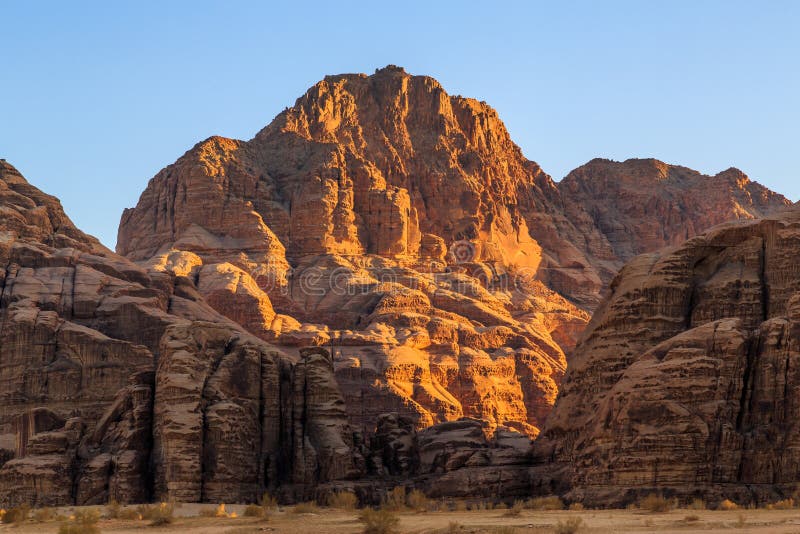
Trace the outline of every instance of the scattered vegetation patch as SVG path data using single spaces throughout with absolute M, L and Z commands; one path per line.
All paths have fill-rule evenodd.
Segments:
M 265 492 L 262 496 L 260 501 L 260 505 L 267 511 L 277 509 L 278 505 L 277 499 L 273 496 L 268 493 L 270 492 Z
M 258 518 L 267 518 L 268 511 L 262 506 L 255 504 L 250 504 L 245 507 L 243 514 L 245 517 Z
M 302 503 L 299 503 L 292 508 L 292 513 L 297 514 L 305 514 L 316 513 L 318 510 L 318 505 L 314 502 L 306 502 Z
M 684 517 L 684 521 L 687 523 L 693 523 L 698 522 L 701 518 L 697 515 L 695 514 L 691 514 Z
M 739 510 L 741 507 L 736 503 L 728 499 L 726 499 L 719 503 L 718 509 L 726 511 Z
M 555 527 L 555 534 L 574 534 L 580 531 L 584 525 L 583 520 L 577 517 L 558 521 Z
M 358 506 L 358 498 L 354 492 L 347 491 L 338 492 L 332 493 L 328 496 L 327 505 L 332 508 L 347 510 L 355 510 Z
M 586 509 L 582 503 L 577 503 L 577 502 L 569 505 L 568 509 L 571 511 L 582 511 Z
M 32 517 L 35 522 L 49 522 L 58 519 L 58 515 L 54 509 L 47 507 L 38 509 L 34 509 L 32 513 Z
M 516 500 L 510 508 L 506 511 L 504 515 L 510 517 L 517 517 L 521 515 L 524 509 L 525 503 L 520 500 Z
M 158 527 L 164 525 L 168 525 L 175 521 L 175 506 L 171 503 L 162 502 L 162 503 L 155 505 L 149 507 L 147 517 L 143 515 L 142 517 L 149 520 L 152 527 Z
M 769 510 L 786 510 L 793 509 L 797 507 L 794 498 L 786 498 L 788 499 L 781 500 L 774 503 L 769 504 L 765 507 Z
M 226 504 L 222 503 L 211 509 L 205 509 L 201 510 L 200 515 L 204 517 L 219 518 L 234 518 L 238 515 L 234 512 L 228 513 L 226 510 Z
M 21 523 L 29 519 L 31 510 L 30 506 L 26 504 L 22 504 L 22 505 L 8 509 L 5 513 L 0 514 L 2 517 L 2 523 L 7 524 Z
M 78 510 L 65 522 L 59 526 L 58 534 L 99 534 L 100 530 L 97 524 L 100 518 L 100 514 L 98 510 L 92 509 Z
M 429 510 L 431 504 L 428 498 L 425 493 L 419 490 L 415 489 L 410 492 L 407 496 L 406 501 L 409 507 L 418 512 L 424 512 Z
M 406 492 L 405 487 L 399 486 L 393 489 L 385 495 L 382 507 L 383 508 L 390 511 L 400 511 L 406 508 Z
M 462 531 L 464 527 L 459 522 L 451 521 L 448 525 L 447 529 L 444 531 L 448 534 L 454 534 Z
M 527 501 L 526 507 L 530 509 L 539 511 L 558 510 L 564 510 L 564 503 L 558 496 L 546 496 L 542 497 L 533 498 Z
M 364 524 L 363 534 L 392 534 L 396 532 L 400 521 L 397 515 L 393 511 L 383 508 L 376 510 L 368 508 L 362 511 L 358 520 Z
M 675 507 L 674 501 L 657 494 L 650 494 L 642 499 L 639 503 L 639 508 L 653 513 L 663 513 L 668 512 Z
M 696 498 L 691 501 L 687 507 L 687 509 L 694 510 L 706 510 L 707 508 L 706 503 L 702 499 Z

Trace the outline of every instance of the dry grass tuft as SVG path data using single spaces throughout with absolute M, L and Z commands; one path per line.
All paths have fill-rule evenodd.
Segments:
M 653 493 L 642 499 L 639 503 L 639 508 L 653 513 L 663 513 L 668 512 L 676 506 L 674 500 L 664 498 L 664 497 Z
M 7 524 L 11 524 L 20 523 L 28 520 L 31 510 L 30 506 L 26 504 L 22 504 L 22 505 L 8 509 L 5 513 L 1 514 L 2 518 L 2 523 Z
M 358 508 L 358 498 L 355 493 L 347 491 L 340 492 L 336 492 L 329 495 L 327 501 L 327 505 L 332 508 L 347 510 L 353 510 Z
M 725 499 L 719 504 L 718 509 L 726 511 L 739 510 L 741 507 L 736 503 L 728 499 Z
M 558 496 L 547 496 L 545 497 L 539 497 L 528 500 L 525 506 L 530 509 L 539 511 L 558 510 L 564 510 L 564 503 Z
M 99 534 L 100 530 L 97 524 L 100 518 L 100 512 L 94 509 L 76 511 L 74 515 L 66 522 L 62 523 L 59 528 L 58 534 Z
M 384 508 L 376 510 L 368 508 L 362 511 L 358 520 L 364 524 L 363 534 L 392 534 L 396 532 L 400 521 L 396 514 L 392 511 Z
M 305 502 L 303 503 L 299 503 L 292 508 L 291 512 L 295 514 L 309 514 L 318 512 L 318 505 L 314 502 Z
M 574 534 L 578 532 L 584 525 L 582 518 L 568 518 L 563 521 L 559 520 L 555 527 L 555 534 Z
M 405 509 L 406 505 L 406 492 L 405 487 L 399 486 L 394 488 L 384 496 L 382 508 L 389 511 L 400 511 Z
M 525 503 L 520 500 L 516 500 L 512 506 L 506 511 L 504 515 L 510 517 L 517 517 L 521 515 L 524 509 Z

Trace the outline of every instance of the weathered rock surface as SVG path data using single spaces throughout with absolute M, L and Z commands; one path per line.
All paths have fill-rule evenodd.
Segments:
M 800 246 L 800 212 L 794 210 L 759 220 L 724 224 L 675 248 L 637 257 L 624 268 L 612 285 L 612 294 L 598 310 L 574 356 L 554 410 L 536 446 L 536 459 L 544 465 L 534 470 L 535 485 L 543 492 L 566 491 L 571 498 L 598 505 L 624 504 L 652 490 L 685 497 L 702 496 L 710 500 L 728 498 L 739 502 L 775 500 L 794 491 L 800 472 L 796 417 L 800 388 L 798 337 L 800 333 L 800 275 L 796 259 Z
M 75 228 L 56 201 L 28 184 L 11 165 L 0 163 L 0 392 L 0 506 L 26 502 L 37 505 L 102 504 L 113 498 L 123 502 L 140 502 L 156 497 L 165 499 L 253 501 L 267 487 L 290 486 L 306 492 L 318 484 L 365 474 L 333 374 L 333 365 L 326 353 L 302 351 L 294 357 L 285 355 L 208 306 L 200 296 L 195 282 L 185 277 L 191 256 L 169 258 L 172 273 L 155 269 L 148 271 L 111 252 Z M 225 309 L 245 324 L 252 308 L 262 317 L 274 317 L 266 296 L 237 269 L 220 264 L 201 272 L 198 284 L 211 298 L 232 296 Z
M 654 159 L 631 159 L 623 162 L 595 159 L 571 172 L 558 185 L 569 218 L 581 218 L 588 214 L 613 252 L 613 260 L 605 256 L 596 256 L 590 247 L 582 249 L 606 285 L 623 264 L 638 254 L 656 251 L 666 246 L 677 245 L 721 223 L 734 220 L 759 218 L 787 207 L 791 204 L 786 198 L 752 181 L 738 169 L 732 168 L 713 176 L 707 176 L 688 168 L 667 164 Z
M 580 255 L 550 220 L 581 235 L 559 211 L 545 215 L 543 206 L 554 207 L 548 197 L 559 194 L 553 182 L 514 145 L 495 111 L 482 102 L 448 95 L 435 80 L 388 67 L 370 75 L 327 76 L 248 143 L 215 137 L 200 143 L 152 179 L 136 207 L 123 213 L 117 250 L 146 268 L 189 277 L 209 305 L 261 338 L 285 347 L 313 345 L 331 347 L 352 423 L 366 433 L 372 432 L 380 414 L 397 411 L 412 418 L 418 428 L 464 416 L 486 419 L 492 428 L 507 424 L 534 436 L 549 412 L 572 345 L 589 318 L 585 312 L 544 285 L 538 275 L 540 265 L 561 269 L 560 259 Z M 554 253 L 544 252 L 535 235 L 542 228 Z M 596 292 L 599 278 L 587 283 L 579 269 L 566 268 Z

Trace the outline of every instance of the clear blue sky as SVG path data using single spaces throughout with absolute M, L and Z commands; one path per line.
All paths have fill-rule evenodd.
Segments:
M 31 2 L 0 1 L 0 156 L 18 167 L 32 183 L 60 198 L 76 224 L 113 248 L 121 209 L 135 204 L 148 179 L 198 141 L 213 134 L 248 139 L 326 73 L 368 72 L 390 63 L 404 66 L 410 73 L 434 75 L 450 93 L 483 99 L 496 108 L 527 157 L 536 161 L 556 179 L 592 158 L 655 157 L 712 174 L 735 165 L 757 180 L 797 201 L 800 196 L 800 102 L 800 2 L 680 1 L 596 2 L 446 2 L 442 1 L 300 2 L 294 3 L 173 1 Z

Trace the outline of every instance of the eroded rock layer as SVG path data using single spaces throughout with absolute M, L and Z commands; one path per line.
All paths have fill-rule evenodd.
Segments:
M 514 145 L 495 111 L 482 102 L 448 95 L 435 80 L 388 66 L 372 75 L 327 76 L 248 143 L 215 137 L 199 144 L 152 179 L 136 207 L 123 213 L 117 250 L 147 268 L 187 276 L 211 306 L 261 338 L 283 347 L 326 346 L 331 350 L 352 423 L 366 433 L 373 432 L 379 415 L 395 411 L 414 419 L 417 429 L 465 416 L 487 420 L 491 429 L 506 424 L 535 437 L 553 402 L 568 353 L 588 319 L 587 313 L 543 284 L 541 273 L 577 278 L 575 285 L 598 291 L 599 279 L 563 259 L 582 256 L 554 223 L 581 235 L 549 199 L 559 194 L 553 182 Z M 542 234 L 553 252 L 544 251 L 536 233 Z
M 573 499 L 602 506 L 622 504 L 654 491 L 686 497 L 765 503 L 793 493 L 800 475 L 799 438 L 796 416 L 800 400 L 800 271 L 796 259 L 800 246 L 800 214 L 796 210 L 760 220 L 725 224 L 678 247 L 639 256 L 626 265 L 612 286 L 612 293 L 594 316 L 584 340 L 577 348 L 554 410 L 536 446 L 537 460 L 545 465 L 535 470 L 535 485 L 542 491 L 567 491 Z
M 153 499 L 253 501 L 267 488 L 291 487 L 302 493 L 312 491 L 317 485 L 367 475 L 356 449 L 330 358 L 324 351 L 302 351 L 289 357 L 210 308 L 199 295 L 193 282 L 183 276 L 147 270 L 103 248 L 96 240 L 78 231 L 64 214 L 58 201 L 30 186 L 14 168 L 2 161 L 0 165 L 0 444 L 0 507 L 26 503 L 37 505 L 102 504 L 113 498 L 126 503 Z

